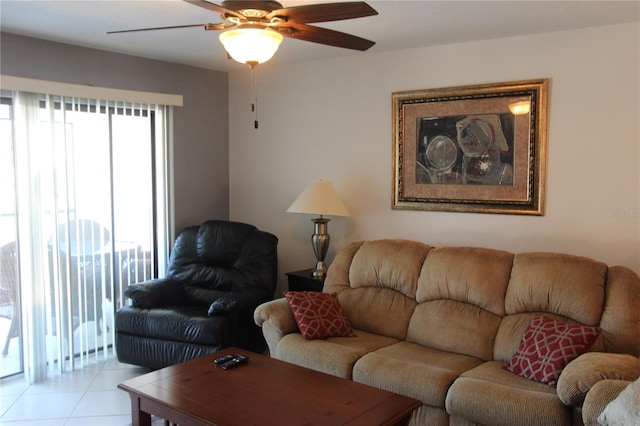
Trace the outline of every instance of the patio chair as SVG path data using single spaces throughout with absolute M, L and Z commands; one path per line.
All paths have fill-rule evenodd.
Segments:
M 3 357 L 7 356 L 11 339 L 19 336 L 20 332 L 20 313 L 18 303 L 18 288 L 17 265 L 16 242 L 11 242 L 0 247 L 0 290 L 6 297 L 11 304 L 12 309 L 11 314 L 11 321 L 9 330 L 7 334 L 2 352 Z
M 77 219 L 58 225 L 57 242 L 59 273 L 58 280 L 70 279 L 70 296 L 71 304 L 68 308 L 71 312 L 74 330 L 83 323 L 96 320 L 101 333 L 101 328 L 103 297 L 102 290 L 103 278 L 107 286 L 111 275 L 108 259 L 104 254 L 99 254 L 100 250 L 110 242 L 110 233 L 108 229 L 96 221 L 85 219 Z M 54 238 L 49 240 L 49 263 L 53 265 Z M 61 288 L 64 293 L 68 287 L 63 284 Z M 67 295 L 62 293 L 62 299 L 66 301 Z M 54 300 L 54 288 L 52 287 L 52 300 Z

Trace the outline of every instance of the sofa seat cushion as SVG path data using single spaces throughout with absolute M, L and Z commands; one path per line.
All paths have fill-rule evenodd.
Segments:
M 169 308 L 146 309 L 126 306 L 119 310 L 115 318 L 117 332 L 126 334 L 171 341 L 194 343 L 205 345 L 216 346 L 227 342 L 229 325 L 227 317 L 219 316 L 207 316 L 207 307 L 185 306 L 176 306 Z
M 372 334 L 358 329 L 354 330 L 356 337 L 333 337 L 325 339 L 308 340 L 298 333 L 288 334 L 281 339 L 276 349 L 275 358 L 298 365 L 333 375 L 341 378 L 352 379 L 352 368 L 356 361 L 367 353 L 398 342 L 398 339 Z
M 446 399 L 446 410 L 452 416 L 463 418 L 473 423 L 509 426 L 519 424 L 572 425 L 571 409 L 563 404 L 558 397 L 555 389 L 547 385 L 521 377 L 503 368 L 503 363 L 498 361 L 488 361 L 464 373 L 453 384 L 450 388 Z
M 456 378 L 466 371 L 480 365 L 482 361 L 473 357 L 451 353 L 425 347 L 414 343 L 404 341 L 380 349 L 364 356 L 356 362 L 353 371 L 353 380 L 362 383 L 421 400 L 424 404 L 440 408 L 445 408 L 445 399 L 447 391 Z

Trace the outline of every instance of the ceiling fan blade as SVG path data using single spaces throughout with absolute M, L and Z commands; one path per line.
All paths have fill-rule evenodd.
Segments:
M 183 1 L 202 8 L 218 13 L 222 15 L 232 15 L 242 18 L 244 16 L 232 10 L 205 0 L 183 0 Z
M 277 16 L 286 18 L 288 22 L 303 23 L 315 23 L 351 19 L 369 16 L 378 15 L 377 11 L 364 2 L 341 2 L 339 3 L 331 3 L 297 6 L 279 9 L 271 11 L 266 17 L 270 19 Z
M 112 34 L 134 32 L 151 31 L 156 30 L 177 29 L 182 28 L 203 27 L 207 30 L 224 29 L 226 26 L 223 24 L 214 24 L 209 23 L 205 24 L 197 24 L 183 25 L 173 26 L 157 27 L 137 29 L 124 30 L 112 31 L 107 32 L 107 34 Z
M 303 24 L 293 23 L 283 23 L 278 25 L 277 29 L 283 36 L 336 47 L 340 47 L 350 49 L 364 51 L 375 45 L 375 42 L 363 38 L 337 31 Z

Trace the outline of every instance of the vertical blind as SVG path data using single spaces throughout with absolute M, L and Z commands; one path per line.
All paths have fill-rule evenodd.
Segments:
M 20 301 L 24 370 L 30 382 L 35 382 L 53 372 L 63 372 L 100 357 L 107 357 L 114 348 L 113 313 L 126 302 L 123 293 L 127 285 L 163 274 L 168 248 L 168 231 L 167 116 L 171 108 L 157 105 L 36 94 L 25 92 L 12 92 L 13 116 L 14 213 L 15 239 L 12 243 L 17 255 L 16 279 Z M 8 190 L 3 182 L 3 198 Z

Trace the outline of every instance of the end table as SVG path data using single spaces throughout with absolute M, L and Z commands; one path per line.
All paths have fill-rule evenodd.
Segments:
M 288 277 L 288 285 L 289 291 L 313 291 L 322 292 L 324 281 L 324 277 L 314 277 L 312 274 L 313 269 L 300 270 L 300 271 L 289 272 L 285 273 Z

